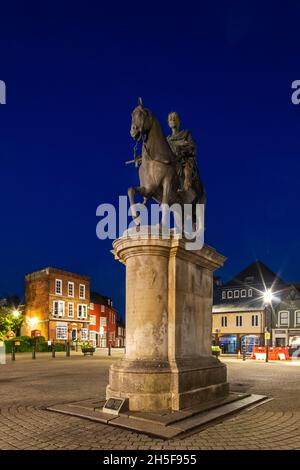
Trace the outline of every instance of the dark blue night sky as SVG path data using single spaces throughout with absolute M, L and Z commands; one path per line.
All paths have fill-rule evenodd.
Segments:
M 191 129 L 198 146 L 198 159 L 208 198 L 206 217 L 206 242 L 228 257 L 227 265 L 218 273 L 228 279 L 255 259 L 260 259 L 288 280 L 300 281 L 299 159 L 300 151 L 300 107 L 291 103 L 291 83 L 300 77 L 300 1 L 248 1 L 142 2 L 6 2 L 8 6 L 1 5 L 0 32 L 0 77 L 7 85 L 7 105 L 0 105 L 0 173 L 1 177 L 0 294 L 23 293 L 24 273 L 51 266 L 90 275 L 94 289 L 112 297 L 120 312 L 124 313 L 125 269 L 110 255 L 111 242 L 96 239 L 96 207 L 103 202 L 115 203 L 119 195 L 126 194 L 128 186 L 138 182 L 134 166 L 125 166 L 124 161 L 132 158 L 133 142 L 129 134 L 132 111 L 141 95 L 145 106 L 153 110 L 168 133 L 166 119 L 169 111 L 178 110 L 183 128 Z

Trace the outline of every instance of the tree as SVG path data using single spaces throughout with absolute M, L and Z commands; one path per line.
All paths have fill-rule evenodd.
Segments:
M 0 336 L 5 336 L 5 335 L 8 331 L 12 331 L 16 333 L 18 333 L 23 320 L 23 316 L 21 311 L 18 311 L 18 315 L 15 314 L 16 310 L 12 307 L 4 306 L 0 306 Z

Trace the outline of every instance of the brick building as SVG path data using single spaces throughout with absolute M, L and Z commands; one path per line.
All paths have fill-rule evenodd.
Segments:
M 117 333 L 116 342 L 116 346 L 120 348 L 125 347 L 125 334 L 126 336 L 125 329 L 125 323 L 121 320 L 117 320 Z
M 111 299 L 95 292 L 91 292 L 90 301 L 90 309 L 89 311 L 90 315 L 89 340 L 92 341 L 95 347 L 108 347 L 109 343 L 113 347 L 117 346 L 116 342 L 117 326 L 117 313 L 114 307 Z
M 49 267 L 25 276 L 25 320 L 22 326 L 22 334 L 30 336 L 33 330 L 39 330 L 44 337 L 48 340 L 62 341 L 69 340 L 88 340 L 89 313 L 88 308 L 90 301 L 90 281 L 89 277 L 80 275 Z

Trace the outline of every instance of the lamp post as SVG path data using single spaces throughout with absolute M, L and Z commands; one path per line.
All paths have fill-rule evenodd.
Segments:
M 270 324 L 269 317 L 268 312 L 269 314 L 269 309 L 272 305 L 272 301 L 274 297 L 270 288 L 266 290 L 263 297 L 264 297 L 265 309 L 265 326 L 264 339 L 266 351 L 266 355 L 265 362 L 269 362 L 269 342 L 270 338 L 269 325 Z
M 104 333 L 104 327 L 102 326 L 100 326 L 100 348 L 102 348 L 102 340 Z

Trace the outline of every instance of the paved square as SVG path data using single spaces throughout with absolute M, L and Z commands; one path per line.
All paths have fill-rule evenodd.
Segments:
M 8 356 L 7 365 L 0 365 L 0 388 L 1 392 L 0 405 L 1 412 L 0 417 L 1 430 L 0 435 L 0 449 L 93 449 L 98 450 L 129 449 L 133 450 L 144 449 L 192 449 L 300 449 L 300 362 L 256 362 L 249 360 L 224 359 L 227 365 L 232 390 L 273 396 L 274 400 L 253 409 L 248 410 L 199 432 L 179 438 L 163 440 L 74 417 L 66 416 L 46 411 L 45 407 L 54 404 L 104 397 L 109 365 L 120 356 L 113 350 L 113 356 L 109 357 L 98 352 L 92 357 L 76 353 L 68 359 L 61 353 L 53 360 L 48 353 L 38 354 L 35 361 L 27 354 L 17 355 L 17 360 L 13 363 Z

